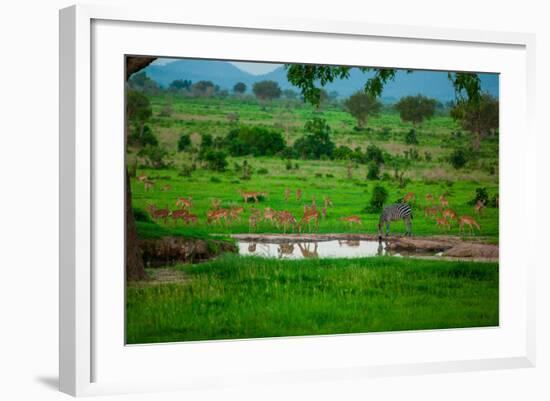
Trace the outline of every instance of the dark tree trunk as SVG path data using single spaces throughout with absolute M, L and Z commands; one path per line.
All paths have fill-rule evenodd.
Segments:
M 132 197 L 130 179 L 127 166 L 125 164 L 125 181 L 126 191 L 125 211 L 126 227 L 126 279 L 129 281 L 142 280 L 147 278 L 142 257 L 142 253 L 139 247 L 136 227 L 132 207 Z M 144 68 L 156 59 L 149 57 L 138 57 L 128 56 L 126 59 L 126 81 L 134 73 Z M 125 145 L 127 141 L 128 128 L 125 128 Z M 124 125 L 128 127 L 128 124 Z

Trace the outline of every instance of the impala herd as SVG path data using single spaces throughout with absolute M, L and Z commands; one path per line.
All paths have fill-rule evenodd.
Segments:
M 301 218 L 297 218 L 289 210 L 276 210 L 270 207 L 261 208 L 257 207 L 260 200 L 267 198 L 269 194 L 263 191 L 239 191 L 240 196 L 246 205 L 253 200 L 253 205 L 248 208 L 249 214 L 248 220 L 249 232 L 256 232 L 260 223 L 266 223 L 277 229 L 282 229 L 284 233 L 296 230 L 300 233 L 305 227 L 309 231 L 318 230 L 320 220 L 326 218 L 328 209 L 334 206 L 329 196 L 323 196 L 321 210 L 318 209 L 316 196 L 312 196 L 311 202 L 303 205 L 303 214 Z M 459 216 L 450 206 L 445 193 L 437 198 L 428 192 L 425 196 L 428 206 L 424 207 L 424 214 L 426 218 L 435 220 L 435 224 L 438 228 L 450 231 L 454 222 L 459 226 L 459 233 L 464 233 L 464 226 L 468 226 L 469 231 L 472 235 L 476 230 L 480 231 L 481 227 L 473 217 L 466 215 Z M 160 208 L 153 204 L 147 204 L 147 210 L 154 221 L 163 221 L 166 225 L 170 219 L 176 226 L 179 219 L 184 225 L 197 224 L 199 220 L 198 216 L 192 212 L 193 206 L 192 196 L 176 198 L 175 203 L 176 209 Z M 210 207 L 206 212 L 206 224 L 227 226 L 236 222 L 240 224 L 246 207 L 233 204 L 228 207 L 222 207 L 221 199 L 213 198 L 210 203 Z M 361 217 L 355 215 L 339 217 L 339 220 L 346 224 L 351 228 L 355 225 L 362 226 Z M 151 190 L 155 183 L 146 176 L 138 176 L 137 180 L 143 183 L 145 192 Z M 403 197 L 402 202 L 417 204 L 417 195 L 413 192 L 409 192 Z M 482 201 L 478 201 L 472 210 L 481 217 L 486 206 Z M 290 188 L 285 188 L 283 196 L 287 204 L 291 199 L 292 192 Z M 296 201 L 301 202 L 303 194 L 299 188 L 294 191 Z M 160 189 L 164 191 L 171 191 L 171 185 L 165 185 Z M 436 204 L 435 199 L 440 200 Z

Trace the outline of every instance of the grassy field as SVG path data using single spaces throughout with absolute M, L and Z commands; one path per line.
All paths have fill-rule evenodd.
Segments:
M 127 286 L 127 340 L 128 344 L 215 339 L 267 337 L 449 328 L 495 326 L 499 324 L 498 303 L 498 263 L 488 263 L 433 261 L 385 257 L 354 259 L 325 259 L 293 261 L 227 256 L 208 263 L 176 266 L 185 274 L 183 282 L 163 284 L 135 284 Z
M 319 206 L 326 195 L 332 199 L 334 207 L 328 209 L 327 219 L 320 222 L 319 232 L 349 232 L 350 228 L 339 219 L 344 216 L 359 215 L 363 221 L 363 226 L 350 229 L 355 232 L 375 232 L 379 214 L 369 214 L 364 212 L 376 184 L 382 184 L 389 192 L 388 203 L 395 202 L 409 192 L 414 192 L 419 200 L 414 206 L 413 232 L 418 235 L 431 235 L 446 232 L 436 226 L 434 219 L 425 218 L 423 208 L 429 205 L 424 196 L 430 192 L 436 199 L 444 194 L 457 214 L 474 216 L 481 226 L 481 231 L 475 234 L 498 241 L 498 208 L 486 208 L 483 216 L 477 216 L 469 202 L 475 195 L 476 188 L 485 187 L 491 196 L 498 194 L 498 138 L 483 140 L 478 160 L 457 171 L 445 160 L 455 146 L 466 146 L 469 140 L 467 132 L 458 137 L 451 133 L 459 131 L 457 124 L 447 115 L 440 114 L 416 128 L 419 145 L 405 145 L 404 136 L 413 125 L 401 122 L 399 115 L 389 109 L 369 120 L 367 130 L 359 132 L 354 130 L 355 120 L 342 109 L 334 106 L 327 106 L 320 111 L 296 101 L 290 108 L 287 100 L 275 102 L 266 109 L 250 100 L 189 98 L 172 95 L 152 96 L 153 116 L 150 124 L 162 147 L 169 151 L 169 160 L 173 167 L 162 170 L 137 168 L 137 175 L 148 175 L 155 183 L 153 190 L 145 191 L 143 184 L 134 178 L 132 184 L 134 208 L 145 210 L 148 203 L 163 208 L 176 209 L 175 201 L 178 196 L 192 196 L 194 205 L 192 210 L 199 218 L 198 225 L 173 229 L 183 235 L 200 232 L 237 233 L 249 231 L 247 219 L 256 204 L 244 205 L 238 191 L 267 191 L 270 197 L 257 205 L 261 209 L 268 207 L 278 210 L 289 210 L 299 220 L 303 213 L 303 205 L 311 202 L 313 195 Z M 415 148 L 421 156 L 406 173 L 410 181 L 405 187 L 400 188 L 395 180 L 366 180 L 367 166 L 358 164 L 349 179 L 347 169 L 349 162 L 334 160 L 293 160 L 291 165 L 300 167 L 287 170 L 286 161 L 278 157 L 229 157 L 227 172 L 213 172 L 199 167 L 188 177 L 179 174 L 183 166 L 195 162 L 196 150 L 177 153 L 177 140 L 182 133 L 190 134 L 195 148 L 200 147 L 201 133 L 223 138 L 235 126 L 227 121 L 226 117 L 231 111 L 239 114 L 241 124 L 258 125 L 281 130 L 290 145 L 302 134 L 305 122 L 314 116 L 320 116 L 327 120 L 332 129 L 331 139 L 338 145 L 364 148 L 373 143 L 391 154 L 402 154 L 405 150 Z M 245 206 L 242 220 L 227 226 L 206 226 L 206 212 L 211 206 L 211 199 L 222 199 L 222 207 Z M 253 174 L 250 180 L 242 180 L 240 170 L 234 170 L 235 163 L 241 165 L 245 159 L 252 167 Z M 271 224 L 261 223 L 257 232 L 278 232 Z M 173 110 L 171 116 L 162 116 L 161 109 L 168 103 Z M 131 148 L 128 153 L 128 162 L 131 166 L 137 156 Z M 404 231 L 403 223 L 395 223 L 394 232 Z M 302 201 L 296 200 L 295 189 L 302 189 Z M 288 202 L 283 198 L 286 187 L 292 192 Z M 391 167 L 383 166 L 382 171 L 393 177 Z M 458 234 L 456 222 L 449 233 Z M 429 162 L 423 157 L 427 152 L 432 156 Z M 171 186 L 169 191 L 160 190 L 167 185 Z

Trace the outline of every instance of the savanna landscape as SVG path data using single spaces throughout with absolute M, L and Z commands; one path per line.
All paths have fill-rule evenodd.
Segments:
M 360 67 L 256 64 L 243 67 L 223 61 L 165 60 L 127 57 L 126 117 L 127 211 L 126 328 L 128 344 L 164 342 L 490 326 L 498 326 L 499 161 L 498 156 L 498 76 L 490 74 L 406 71 Z M 256 73 L 259 67 L 270 69 L 269 73 Z

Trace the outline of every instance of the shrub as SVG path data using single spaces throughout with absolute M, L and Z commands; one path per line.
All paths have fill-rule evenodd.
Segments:
M 417 145 L 418 143 L 418 142 L 415 129 L 412 129 L 408 131 L 405 136 L 405 143 L 411 145 Z
M 384 163 L 384 159 L 382 149 L 377 146 L 373 144 L 369 144 L 371 145 L 368 145 L 365 153 L 365 157 L 366 161 L 370 162 L 374 162 L 379 165 Z
M 431 162 L 432 160 L 432 155 L 429 151 L 425 151 L 424 157 L 427 162 Z
M 329 178 L 334 178 L 334 175 L 329 173 L 328 173 L 324 175 L 326 176 L 324 177 Z
M 208 148 L 212 146 L 213 144 L 213 136 L 210 134 L 206 133 L 201 135 L 201 147 L 206 148 Z
M 205 159 L 207 163 L 209 169 L 215 171 L 225 171 L 226 167 L 227 167 L 228 163 L 226 159 L 227 155 L 222 151 L 218 151 L 210 150 L 205 155 Z
M 139 127 L 133 130 L 132 134 L 129 135 L 128 140 L 128 144 L 142 147 L 147 145 L 154 146 L 158 146 L 158 141 L 156 137 L 153 133 L 151 129 L 148 125 L 145 125 L 141 131 L 141 133 Z
M 265 168 L 261 168 L 257 170 L 257 174 L 264 175 L 268 174 L 270 172 Z
M 143 210 L 138 208 L 134 208 L 132 209 L 134 217 L 134 218 L 136 221 L 152 223 L 153 222 L 149 214 Z
M 368 205 L 364 210 L 368 213 L 380 213 L 388 197 L 388 191 L 384 187 L 380 185 L 376 185 L 373 190 L 371 198 Z
M 390 138 L 391 134 L 391 129 L 386 127 L 383 127 L 378 133 L 378 138 L 382 140 L 387 140 Z
M 404 151 L 405 158 L 410 160 L 415 161 L 420 160 L 420 155 L 417 149 L 411 148 L 409 149 Z
M 184 151 L 190 147 L 191 143 L 191 139 L 189 135 L 190 134 L 181 134 L 177 144 L 178 150 L 179 151 L 181 152 Z
M 164 117 L 169 117 L 172 115 L 173 111 L 171 104 L 170 105 L 169 103 L 164 105 L 159 114 L 159 116 Z
M 305 130 L 310 134 L 307 134 L 298 139 L 294 144 L 294 150 L 302 159 L 320 159 L 323 154 L 330 158 L 334 151 L 335 146 L 330 137 L 330 128 L 325 119 L 319 118 L 316 117 L 305 124 Z
M 283 137 L 280 132 L 261 127 L 241 126 L 230 131 L 224 140 L 224 144 L 232 156 L 243 156 L 247 155 L 262 156 L 270 156 L 285 150 L 286 145 Z
M 373 161 L 368 165 L 367 178 L 369 180 L 377 180 L 379 179 L 380 171 L 380 166 L 374 161 Z
M 285 163 L 286 170 L 292 170 L 293 166 L 291 160 L 287 160 L 286 165 Z
M 146 146 L 138 152 L 138 156 L 144 158 L 146 165 L 152 168 L 157 169 L 166 168 L 167 164 L 164 159 L 168 154 L 165 150 L 158 146 Z
M 318 178 L 322 178 L 323 174 L 322 176 L 322 173 L 315 173 L 315 177 Z
M 299 169 L 299 164 L 297 163 L 294 164 L 294 169 L 297 170 Z
M 485 206 L 486 205 L 489 205 L 489 196 L 486 188 L 484 187 L 479 187 L 477 188 L 476 189 L 476 193 L 475 197 L 468 202 L 469 205 L 474 205 L 479 201 L 483 202 Z
M 449 158 L 450 163 L 455 169 L 459 169 L 465 166 L 467 162 L 467 158 L 466 153 L 463 149 L 455 149 L 451 154 Z
M 339 145 L 334 151 L 333 154 L 333 158 L 339 160 L 346 160 L 351 159 L 353 152 L 353 150 L 347 146 L 343 145 Z
M 189 165 L 185 164 L 187 165 L 183 165 L 179 173 L 179 176 L 188 177 L 190 177 L 191 176 L 193 171 L 194 171 L 194 167 L 193 165 Z
M 210 182 L 215 183 L 221 183 L 222 181 L 221 179 L 215 176 L 211 176 L 213 177 L 210 177 Z

